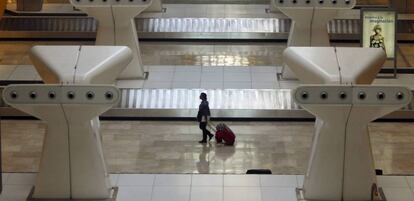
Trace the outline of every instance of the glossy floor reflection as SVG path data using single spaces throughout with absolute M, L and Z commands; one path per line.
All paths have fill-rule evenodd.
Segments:
M 227 122 L 237 135 L 237 144 L 233 147 L 217 145 L 213 142 L 207 145 L 201 145 L 196 142 L 202 137 L 195 122 L 181 121 L 102 121 L 102 129 L 105 157 L 109 166 L 109 171 L 113 173 L 203 173 L 244 174 L 248 169 L 259 168 L 271 169 L 274 174 L 305 174 L 313 132 L 313 122 Z M 372 123 L 369 128 L 370 129 L 376 168 L 383 169 L 385 174 L 395 174 L 410 175 L 414 174 L 414 147 L 414 123 Z M 41 151 L 45 127 L 40 121 L 16 121 L 2 120 L 3 168 L 5 172 L 36 172 Z
M 283 42 L 265 43 L 255 43 L 251 42 L 247 43 L 205 42 L 157 42 L 141 41 L 140 46 L 144 65 L 167 65 L 230 66 L 279 66 L 283 65 L 282 54 L 287 44 Z M 93 45 L 93 41 L 39 41 L 33 42 L 27 41 L 9 42 L 4 41 L 0 43 L 0 65 L 25 65 L 32 64 L 27 53 L 33 45 Z M 410 44 L 399 44 L 399 48 L 397 54 L 398 59 L 397 64 L 400 67 L 410 67 L 414 66 L 414 46 Z M 334 43 L 335 46 L 360 46 L 356 43 Z M 388 67 L 393 66 L 392 62 L 388 62 L 384 65 Z

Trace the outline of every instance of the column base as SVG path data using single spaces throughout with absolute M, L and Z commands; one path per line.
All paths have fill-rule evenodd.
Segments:
M 329 201 L 327 200 L 308 200 L 304 198 L 304 196 L 303 189 L 301 188 L 296 188 L 296 193 L 297 201 Z M 379 192 L 381 197 L 379 200 L 373 200 L 376 201 L 387 201 L 384 193 L 382 188 L 379 188 Z M 368 199 L 367 201 L 369 201 Z
M 35 187 L 33 186 L 30 192 L 26 201 L 116 201 L 118 193 L 118 187 L 112 187 L 112 194 L 110 198 L 100 199 L 80 199 L 62 198 L 57 199 L 55 198 L 34 198 L 32 197 L 34 192 Z

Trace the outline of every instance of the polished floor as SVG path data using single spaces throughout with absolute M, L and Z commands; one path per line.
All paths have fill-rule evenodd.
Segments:
M 282 57 L 283 50 L 286 48 L 286 43 L 281 42 L 267 43 L 243 43 L 207 42 L 155 42 L 145 41 L 140 43 L 143 62 L 146 65 L 171 65 L 224 66 L 279 66 L 283 64 Z M 33 45 L 93 45 L 92 41 L 34 41 L 0 41 L 0 65 L 25 65 L 32 64 L 27 53 Z M 400 67 L 409 67 L 414 66 L 414 46 L 410 44 L 399 44 L 397 65 Z M 352 43 L 335 43 L 334 46 L 359 46 L 358 44 Z M 393 66 L 392 62 L 388 62 L 386 66 Z
M 205 4 L 210 3 L 216 4 L 219 3 L 223 3 L 252 4 L 266 4 L 270 1 L 266 0 L 163 0 L 164 3 L 201 3 Z M 358 4 L 363 5 L 385 5 L 389 3 L 389 0 L 357 0 Z M 45 3 L 69 3 L 69 1 L 67 0 L 44 0 Z M 14 3 L 17 1 L 15 0 L 7 0 L 8 3 Z
M 296 201 L 295 190 L 296 187 L 302 187 L 304 178 L 303 175 L 231 175 L 211 174 L 207 175 L 203 174 L 199 175 L 191 174 L 182 175 L 172 174 L 158 174 L 154 175 L 142 174 L 111 174 L 110 178 L 112 185 L 117 185 L 119 189 L 117 201 L 137 201 L 138 197 L 140 201 Z M 3 192 L 0 196 L 0 201 L 26 201 L 26 198 L 36 178 L 36 174 L 26 173 L 7 173 L 3 175 Z M 414 177 L 410 176 L 378 176 L 378 185 L 383 188 L 388 201 L 410 201 L 414 200 Z
M 237 143 L 234 147 L 218 145 L 213 142 L 206 145 L 196 143 L 201 137 L 200 131 L 194 121 L 102 121 L 102 132 L 104 152 L 110 173 L 202 173 L 225 174 L 243 174 L 249 169 L 262 168 L 271 169 L 274 174 L 304 174 L 307 166 L 313 131 L 313 122 L 227 122 L 237 135 Z M 414 123 L 372 123 L 369 128 L 372 142 L 376 168 L 383 169 L 386 175 L 414 175 L 414 147 Z M 19 121 L 3 120 L 1 124 L 2 128 L 2 143 L 3 171 L 8 172 L 37 172 L 45 130 L 45 125 L 38 121 Z

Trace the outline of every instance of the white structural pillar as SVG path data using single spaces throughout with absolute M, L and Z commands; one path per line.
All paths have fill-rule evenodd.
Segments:
M 319 47 L 330 46 L 330 40 L 328 30 L 328 22 L 336 17 L 338 10 L 351 9 L 356 5 L 356 0 L 272 0 L 271 6 L 273 5 L 292 20 L 291 28 L 288 40 L 288 47 L 298 46 L 307 47 Z M 284 65 L 282 74 L 283 78 L 290 79 L 296 78 L 295 74 L 289 69 L 289 66 Z
M 301 82 L 305 84 L 371 84 L 381 69 L 386 60 L 386 56 L 384 51 L 380 49 L 372 48 L 346 47 L 288 47 L 283 54 L 283 58 L 285 62 L 289 67 L 298 77 Z
M 153 0 L 70 0 L 71 4 L 93 17 L 98 21 L 98 28 L 96 41 L 96 45 L 106 45 L 127 46 L 133 51 L 133 58 L 124 71 L 119 75 L 118 79 L 140 79 L 144 78 L 144 68 L 142 62 L 137 33 L 134 18 L 139 14 L 152 5 Z
M 317 117 L 321 122 L 316 128 L 316 132 L 313 143 L 311 156 L 307 172 L 306 172 L 303 190 L 300 200 L 337 201 L 369 201 L 373 192 L 378 192 L 376 188 L 377 183 L 369 135 L 367 125 L 372 121 L 396 110 L 406 105 L 411 102 L 412 96 L 411 92 L 408 88 L 402 87 L 354 85 L 305 85 L 297 88 L 292 95 L 295 101 L 302 107 Z M 375 200 L 379 198 L 374 196 Z
M 67 102 L 50 102 L 61 100 L 49 97 L 47 105 L 39 105 L 37 101 L 45 101 L 45 88 L 35 88 L 39 98 L 25 100 L 35 101 L 36 105 L 32 106 L 27 103 L 24 107 L 16 104 L 17 108 L 49 122 L 48 134 L 46 135 L 40 168 L 35 187 L 33 198 L 40 199 L 52 198 L 57 199 L 107 199 L 110 195 L 107 190 L 111 188 L 103 156 L 101 137 L 99 133 L 99 120 L 98 115 L 108 109 L 107 104 L 100 108 L 99 101 L 103 101 L 104 95 L 97 96 L 100 88 L 90 91 L 84 91 L 84 88 L 75 88 L 71 99 L 69 92 L 58 93 L 72 85 L 99 84 L 113 84 L 117 77 L 128 64 L 132 56 L 131 50 L 124 46 L 35 46 L 30 50 L 29 55 L 36 69 L 46 84 L 59 84 L 61 87 L 54 86 L 48 90 L 48 95 L 74 100 Z M 68 138 L 72 139 L 68 143 L 76 145 L 76 149 L 71 149 L 65 143 Z M 22 91 L 18 97 L 26 95 Z M 83 135 L 71 134 L 72 131 Z M 89 104 L 96 103 L 97 108 Z M 112 93 L 116 99 L 118 94 Z M 49 92 L 55 90 L 53 94 Z M 79 103 L 75 101 L 85 101 Z M 65 103 L 74 103 L 68 105 Z
M 101 144 L 99 134 L 92 127 L 91 120 L 106 111 L 119 101 L 120 93 L 118 89 L 113 86 L 109 86 L 99 85 L 95 86 L 67 85 L 10 85 L 4 89 L 3 94 L 5 102 L 13 107 L 39 118 L 47 123 L 47 132 L 44 142 L 42 156 L 38 175 L 36 181 L 34 191 L 30 198 L 44 200 L 48 199 L 53 200 L 86 200 L 90 199 L 99 200 L 108 200 L 111 196 L 111 187 L 103 156 Z
M 372 184 L 376 183 L 370 144 L 367 132 L 367 124 L 371 121 L 397 109 L 411 99 L 411 94 L 407 93 L 406 88 L 386 88 L 352 87 L 357 84 L 371 84 L 380 70 L 386 59 L 385 52 L 379 49 L 369 48 L 325 47 L 288 47 L 284 52 L 284 60 L 303 83 L 308 84 L 317 84 L 344 85 L 342 86 L 330 86 L 324 85 L 312 87 L 301 87 L 294 92 L 294 99 L 304 108 L 316 116 L 315 132 L 309 164 L 305 177 L 303 194 L 306 200 L 337 201 L 369 201 Z M 405 93 L 403 98 L 396 98 L 399 92 Z M 366 113 L 370 108 L 379 112 Z M 386 93 L 386 98 L 379 98 L 381 93 Z M 357 133 L 364 135 L 352 134 Z
M 55 84 L 59 83 L 64 84 L 113 84 L 118 76 L 126 67 L 131 60 L 132 54 L 130 48 L 123 46 L 35 46 L 29 51 L 29 56 L 40 76 L 46 84 Z

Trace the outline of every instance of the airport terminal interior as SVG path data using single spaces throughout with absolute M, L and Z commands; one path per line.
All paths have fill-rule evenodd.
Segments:
M 414 1 L 410 0 L 0 0 L 0 201 L 375 201 L 414 201 Z

